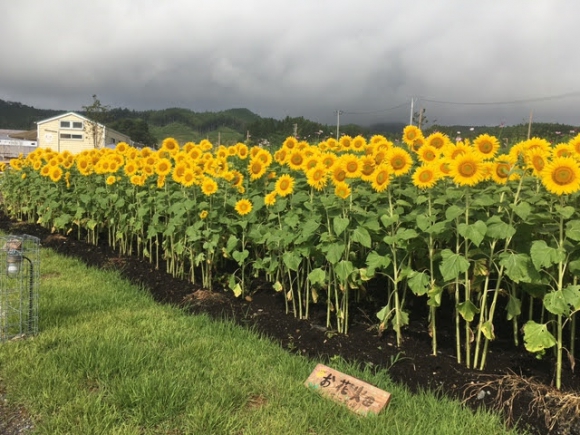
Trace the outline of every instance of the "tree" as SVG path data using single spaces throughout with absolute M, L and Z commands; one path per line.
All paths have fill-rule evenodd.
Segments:
M 101 142 L 104 132 L 104 123 L 106 122 L 110 106 L 102 105 L 96 94 L 93 94 L 93 104 L 89 106 L 82 106 L 85 114 L 88 120 L 85 124 L 85 130 L 86 134 L 92 137 L 95 149 Z

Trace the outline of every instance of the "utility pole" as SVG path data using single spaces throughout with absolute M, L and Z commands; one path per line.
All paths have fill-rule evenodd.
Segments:
M 414 107 L 414 102 L 415 98 L 413 96 L 411 99 L 411 103 L 410 118 L 409 125 L 413 125 L 413 121 Z
M 339 110 L 337 110 L 337 119 L 336 136 L 336 140 L 339 140 L 339 133 L 340 119 L 340 115 L 341 111 Z
M 296 139 L 297 137 L 297 135 L 298 125 L 299 124 L 295 123 L 293 125 L 293 135 Z

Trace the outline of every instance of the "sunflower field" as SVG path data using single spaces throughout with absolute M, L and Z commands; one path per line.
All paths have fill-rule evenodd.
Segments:
M 242 144 L 215 147 L 208 141 L 181 144 L 169 137 L 158 150 L 138 149 L 121 142 L 114 149 L 88 150 L 77 155 L 41 148 L 6 165 L 0 179 L 4 210 L 11 218 L 37 223 L 56 232 L 73 233 L 93 244 L 107 242 L 123 255 L 139 255 L 173 275 L 212 289 L 225 265 L 236 270 L 225 278 L 230 289 L 239 297 L 247 296 L 252 278 L 264 278 L 285 295 L 286 311 L 300 318 L 308 318 L 311 304 L 326 304 L 327 327 L 348 334 L 349 307 L 365 298 L 367 285 L 381 283 L 384 306 L 376 315 L 379 330 L 393 329 L 400 344 L 409 316 L 409 303 L 422 304 L 428 312 L 433 354 L 437 353 L 437 312 L 443 301 L 451 301 L 458 363 L 483 370 L 500 315 L 513 325 L 514 346 L 522 336 L 527 350 L 540 356 L 550 349 L 556 355 L 557 383 L 560 388 L 563 355 L 575 359 L 576 313 L 580 307 L 580 215 L 576 209 L 580 180 L 580 135 L 559 145 L 534 137 L 502 150 L 498 138 L 483 133 L 472 141 L 453 142 L 441 132 L 425 137 L 419 128 L 409 125 L 394 142 L 381 135 L 333 138 L 313 144 L 289 136 L 277 150 Z

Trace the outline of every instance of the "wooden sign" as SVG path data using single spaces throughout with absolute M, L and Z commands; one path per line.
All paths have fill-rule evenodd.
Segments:
M 322 395 L 335 401 L 341 403 L 346 404 L 348 408 L 357 413 L 363 415 L 370 413 L 377 414 L 388 404 L 391 394 L 360 380 L 330 368 L 322 364 L 318 364 L 305 382 L 306 386 L 318 392 Z

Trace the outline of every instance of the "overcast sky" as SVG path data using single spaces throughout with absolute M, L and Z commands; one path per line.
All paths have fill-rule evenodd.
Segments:
M 95 93 L 104 105 L 140 110 L 182 107 L 197 111 L 213 111 L 244 107 L 264 117 L 300 116 L 323 123 L 335 124 L 340 110 L 340 123 L 409 122 L 412 100 L 416 110 L 424 106 L 427 119 L 443 125 L 493 125 L 526 123 L 532 113 L 534 121 L 580 125 L 580 63 L 578 35 L 579 2 L 572 0 L 265 0 L 18 0 L 0 0 L 3 5 L 0 80 L 0 98 L 44 109 L 78 110 L 91 103 Z

